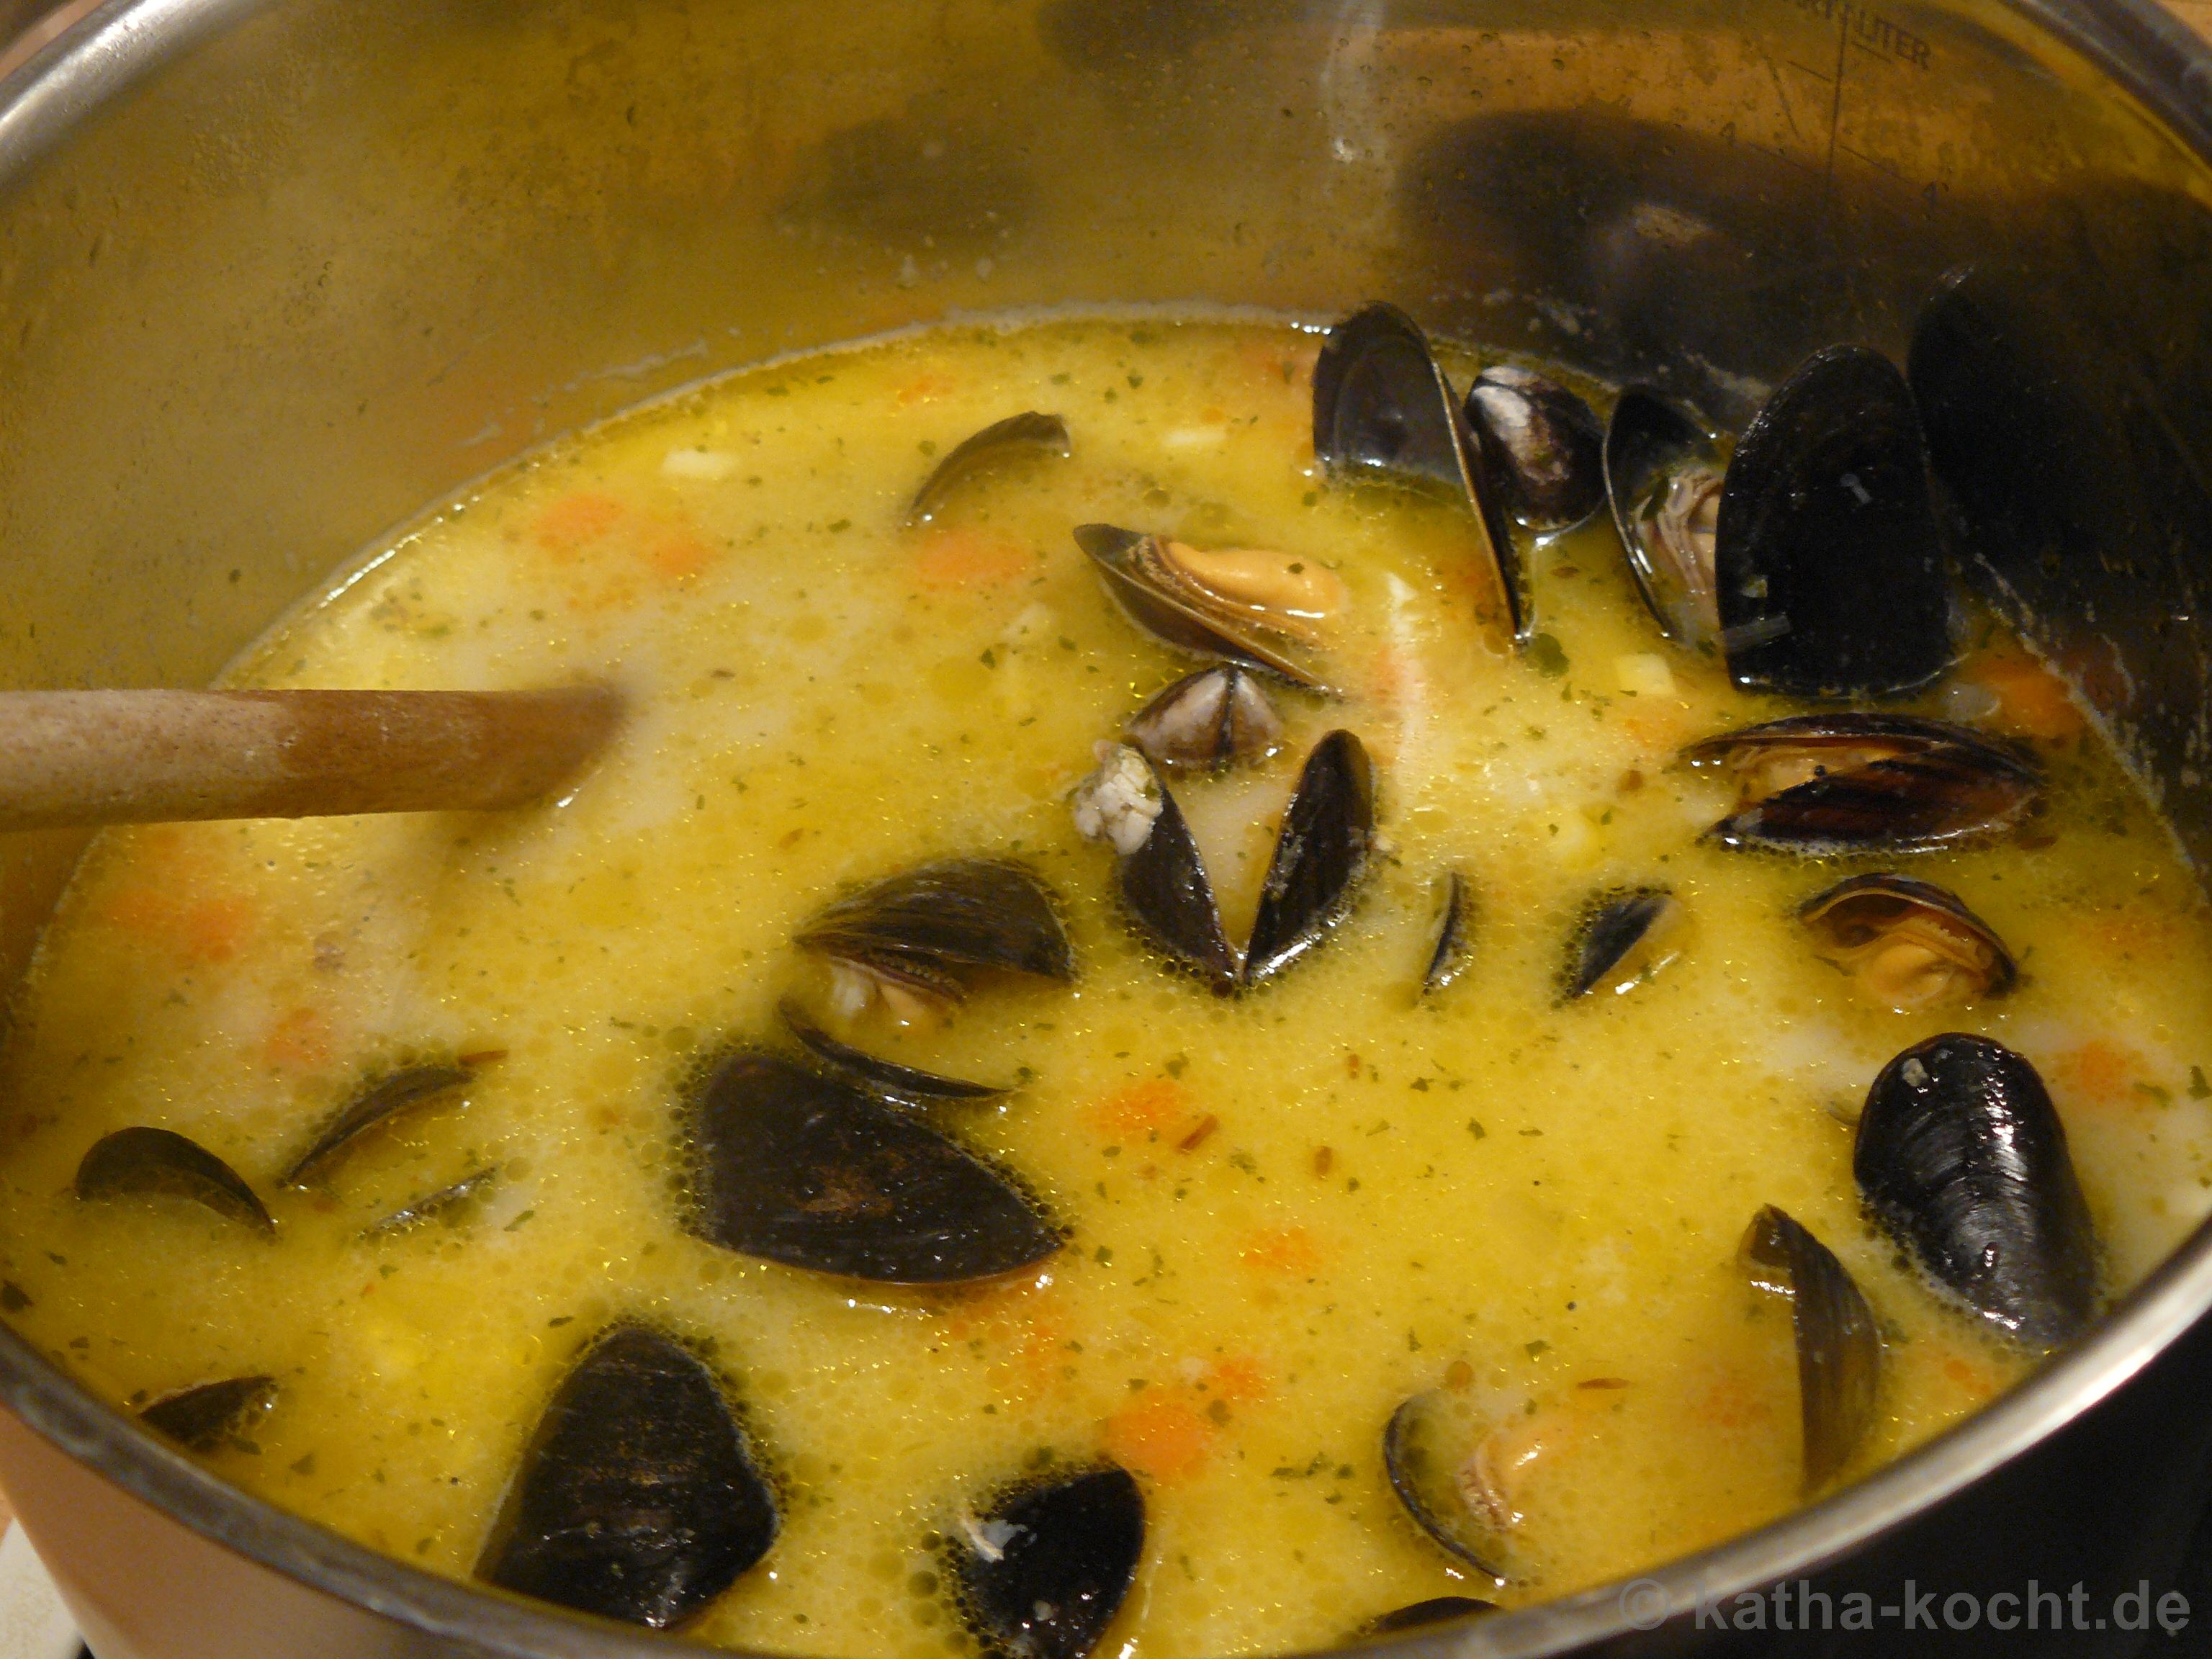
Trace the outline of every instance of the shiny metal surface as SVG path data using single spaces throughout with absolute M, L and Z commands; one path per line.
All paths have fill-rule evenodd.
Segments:
M 1033 307 L 1251 305 L 1325 318 L 1371 296 L 1398 300 L 1431 327 L 1533 349 L 1603 376 L 1653 378 L 1730 421 L 1811 349 L 1847 338 L 1922 357 L 1958 437 L 1953 527 L 1980 584 L 2081 678 L 2164 797 L 2191 853 L 2212 858 L 2205 585 L 2212 580 L 2212 60 L 2168 19 L 2124 0 L 432 0 L 374 9 L 331 0 L 112 0 L 0 90 L 0 684 L 191 684 L 408 513 L 550 435 L 713 371 L 823 342 L 959 314 Z M 2159 1573 L 2160 1523 L 2196 1500 L 2211 1421 L 2194 1406 L 2212 1292 L 2212 1242 L 2201 1235 L 2091 1340 L 1954 1434 L 1814 1509 L 1653 1577 L 1670 1624 L 1636 1632 L 1614 1589 L 1399 1644 L 1419 1655 L 1768 1651 L 1773 1638 L 1697 1630 L 1697 1607 L 1778 1579 L 1986 1590 L 2034 1575 L 2123 1586 Z M 240 1497 L 144 1437 L 0 1331 L 0 1472 L 104 1659 L 319 1655 L 642 1655 L 669 1644 L 435 1580 Z M 16 974 L 73 846 L 24 837 L 0 850 L 0 967 Z M 1972 268 L 1966 320 L 1940 337 L 1917 327 L 1948 273 Z M 2120 1633 L 2072 1634 L 2006 1653 L 2124 1651 Z

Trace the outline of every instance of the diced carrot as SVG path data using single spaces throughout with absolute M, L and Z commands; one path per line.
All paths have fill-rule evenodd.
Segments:
M 2106 1107 L 2124 1104 L 2136 1097 L 2132 1085 L 2143 1075 L 2144 1063 L 2141 1055 L 2109 1040 L 2099 1037 L 2056 1056 L 2051 1064 L 2052 1077 L 2064 1093 Z
M 938 399 L 957 390 L 959 383 L 955 377 L 944 370 L 927 370 L 907 383 L 894 394 L 895 400 L 901 407 L 908 407 Z
M 199 898 L 184 898 L 153 887 L 129 888 L 110 896 L 99 908 L 102 919 L 191 962 L 214 963 L 233 959 L 251 934 L 255 916 L 249 901 L 234 895 L 218 894 Z
M 1170 1396 L 1142 1397 L 1106 1419 L 1103 1434 L 1105 1450 L 1117 1464 L 1169 1485 L 1191 1477 L 1204 1466 L 1217 1437 L 1217 1429 L 1188 1404 Z
M 2072 738 L 2082 731 L 2085 723 L 2064 683 L 2030 657 L 2008 654 L 1987 659 L 1974 666 L 1970 677 L 1998 698 L 1998 720 L 2008 730 L 2021 736 L 2052 740 Z
M 1168 1079 L 1152 1079 L 1126 1085 L 1094 1104 L 1088 1115 L 1092 1128 L 1106 1139 L 1120 1141 L 1164 1136 L 1171 1129 L 1178 1132 L 1176 1138 L 1195 1125 L 1195 1115 L 1189 1107 L 1189 1091 L 1178 1083 Z
M 1977 1399 L 1984 1399 L 1996 1391 L 1996 1379 L 1987 1368 L 1975 1364 L 1963 1358 L 1954 1355 L 1946 1359 L 1942 1368 L 1944 1377 Z
M 712 559 L 713 550 L 707 542 L 687 526 L 672 526 L 649 538 L 644 551 L 645 562 L 657 574 L 671 580 L 679 580 L 698 574 Z
M 1323 1252 L 1307 1229 L 1294 1225 L 1259 1231 L 1248 1237 L 1240 1251 L 1240 1258 L 1246 1265 L 1260 1271 L 1299 1276 L 1313 1273 L 1322 1264 Z
M 1234 1403 L 1261 1398 L 1268 1389 L 1265 1369 L 1256 1356 L 1239 1355 L 1218 1359 L 1208 1370 L 1206 1379 L 1214 1396 Z
M 556 553 L 572 554 L 586 543 L 603 538 L 627 516 L 628 509 L 619 499 L 604 491 L 586 489 L 559 498 L 540 512 L 532 533 L 540 545 Z
M 1753 1428 L 1769 1421 L 1774 1415 L 1772 1402 L 1750 1379 L 1730 1371 L 1718 1374 L 1697 1399 L 1693 1410 L 1701 1419 L 1717 1427 L 1732 1430 Z
M 1032 572 L 1036 563 L 1031 548 L 1018 539 L 954 526 L 931 534 L 919 547 L 915 560 L 915 577 L 925 588 L 939 591 L 972 590 L 1007 585 Z
M 274 1022 L 262 1044 L 263 1055 L 270 1065 L 282 1068 L 296 1069 L 317 1065 L 328 1059 L 331 1052 L 331 1034 L 327 1020 L 318 1008 L 301 1006 L 289 1011 Z

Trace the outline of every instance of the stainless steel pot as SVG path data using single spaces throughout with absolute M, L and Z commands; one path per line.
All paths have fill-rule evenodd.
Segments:
M 1254 305 L 1327 316 L 1371 295 L 1399 299 L 1437 329 L 1530 347 L 1607 376 L 1658 378 L 1729 419 L 1808 349 L 1848 337 L 1908 352 L 1936 410 L 1953 528 L 1977 583 L 2076 673 L 2160 791 L 2192 856 L 2212 856 L 2212 58 L 2142 0 L 112 0 L 0 89 L 0 679 L 35 685 L 198 682 L 324 573 L 422 504 L 546 436 L 690 379 L 779 352 L 965 311 L 1073 304 Z M 2089 1628 L 2001 1633 L 2005 1653 L 2129 1651 L 2113 1596 L 2167 1573 L 2212 1441 L 2202 1383 L 2212 1372 L 2212 1235 L 2202 1233 L 2083 1345 L 1978 1418 L 1852 1490 L 1623 1592 L 1618 1586 L 1407 1644 L 1419 1655 L 1962 1650 L 1989 1639 L 1992 1595 L 2083 1584 Z M 83 1393 L 47 1358 L 0 1328 L 0 1476 L 103 1659 L 647 1655 L 666 1643 L 428 1577 L 231 1492 Z M 76 846 L 52 836 L 0 846 L 0 974 L 14 979 Z M 1869 1635 L 1780 1633 L 1820 1605 L 1795 1589 L 1747 1632 L 1747 1591 L 1798 1582 L 1893 1609 Z

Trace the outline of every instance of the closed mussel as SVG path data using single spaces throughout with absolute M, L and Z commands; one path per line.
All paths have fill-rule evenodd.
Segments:
M 1227 662 L 1187 675 L 1157 695 L 1128 722 L 1125 736 L 1157 767 L 1213 771 L 1259 762 L 1277 750 L 1283 733 L 1282 721 L 1259 678 L 1242 663 Z
M 1516 641 L 1524 636 L 1528 627 L 1518 554 L 1482 448 L 1468 429 L 1443 374 L 1421 329 L 1395 307 L 1374 302 L 1331 327 L 1316 362 L 1313 382 L 1313 443 L 1316 457 L 1331 477 L 1344 482 L 1365 481 L 1413 489 L 1445 501 L 1468 514 L 1485 575 L 1496 585 L 1500 617 Z
M 1561 531 L 1583 522 L 1605 503 L 1604 428 L 1589 405 L 1575 393 L 1541 375 L 1516 366 L 1498 364 L 1481 372 L 1469 389 L 1463 410 L 1468 425 L 1480 438 L 1491 477 L 1502 484 L 1515 516 L 1540 533 Z
M 1347 915 L 1374 836 L 1375 812 L 1371 767 L 1366 750 L 1356 734 L 1341 729 L 1326 734 L 1310 753 L 1279 828 L 1244 958 L 1244 978 L 1249 984 L 1278 973 L 1318 943 Z
M 1470 885 L 1459 872 L 1448 872 L 1440 883 L 1441 902 L 1434 940 L 1421 981 L 1420 990 L 1424 995 L 1433 994 L 1449 987 L 1464 970 L 1471 957 L 1474 925 L 1475 902 Z
M 1870 1089 L 1857 1127 L 1853 1160 L 1856 1180 L 1871 1212 L 1942 1289 L 1990 1325 L 2036 1346 L 2056 1346 L 2081 1333 L 2096 1302 L 2096 1249 L 2090 1218 L 2070 1158 L 2064 1131 L 2039 1074 L 2024 1057 L 1982 1036 L 1947 1033 L 1909 1048 L 1885 1066 Z
M 947 1006 L 961 1001 L 977 976 L 1004 973 L 1066 981 L 1074 977 L 1072 951 L 1051 891 L 1030 870 L 1010 860 L 960 859 L 932 864 L 890 878 L 823 910 L 799 931 L 795 942 L 828 957 L 845 972 L 839 990 L 856 1008 L 875 994 Z
M 274 1221 L 250 1186 L 227 1164 L 186 1137 L 167 1129 L 136 1126 L 111 1133 L 88 1149 L 76 1172 L 75 1190 L 79 1200 L 95 1200 L 131 1196 L 158 1196 L 189 1200 L 265 1235 L 274 1232 Z
M 348 1150 L 368 1131 L 469 1082 L 474 1074 L 471 1067 L 458 1064 L 423 1064 L 400 1068 L 371 1082 L 331 1118 L 280 1177 L 286 1186 L 307 1185 L 330 1171 Z
M 1607 429 L 1603 454 L 1604 480 L 1613 522 L 1638 592 L 1666 637 L 1694 649 L 1711 652 L 1720 647 L 1720 622 L 1714 574 L 1714 542 L 1725 468 L 1705 428 L 1671 401 L 1650 388 L 1630 387 L 1617 400 Z
M 1061 1236 L 1048 1215 L 1006 1177 L 947 1136 L 860 1088 L 773 1054 L 743 1048 L 723 1057 L 700 1078 L 689 1103 L 688 1127 L 693 1157 L 688 1230 L 720 1247 L 815 1272 L 881 1283 L 939 1285 L 994 1277 L 1040 1262 L 1060 1248 Z
M 1800 1393 L 1804 1488 L 1808 1493 L 1825 1486 L 1844 1469 L 1874 1419 L 1879 1389 L 1881 1346 L 1872 1310 L 1846 1269 L 1826 1246 L 1782 1210 L 1768 1205 L 1758 1212 L 1743 1238 L 1740 1253 L 1755 1287 L 1790 1302 Z
M 1073 537 L 1097 569 L 1109 591 L 1133 622 L 1163 642 L 1185 651 L 1261 668 L 1306 690 L 1325 690 L 1311 656 L 1347 603 L 1344 585 L 1335 573 L 1312 559 L 1256 549 L 1200 549 L 1166 538 L 1102 523 L 1077 526 Z
M 1949 890 L 1887 872 L 1849 878 L 1804 902 L 1797 915 L 1814 936 L 1815 953 L 1841 969 L 1870 1001 L 1899 1012 L 1911 1012 L 2001 995 L 2014 985 L 2018 973 L 2010 954 L 1995 932 Z
M 1679 957 L 1687 943 L 1689 918 L 1686 908 L 1667 889 L 1653 887 L 1613 890 L 1598 895 L 1586 905 L 1571 936 L 1560 977 L 1560 999 L 1569 1002 L 1591 994 L 1621 995 L 1650 980 Z
M 142 1421 L 167 1438 L 195 1452 L 210 1453 L 228 1441 L 241 1438 L 248 1425 L 273 1407 L 279 1389 L 274 1377 L 265 1375 L 253 1375 L 204 1383 L 173 1393 L 144 1407 L 139 1413 Z
M 656 1331 L 624 1324 L 601 1334 L 567 1374 L 540 1419 L 477 1569 L 479 1577 L 503 1588 L 585 1612 L 658 1629 L 678 1626 L 693 1618 L 767 1553 L 781 1524 L 775 1493 L 714 1373 L 685 1346 Z
M 1145 1503 L 1134 1480 L 1124 1469 L 1109 1465 L 1012 1486 L 962 1521 L 947 1544 L 959 1611 L 970 1632 L 988 1659 L 1083 1659 L 1097 1645 L 1133 1581 L 1145 1541 Z
M 917 491 L 904 515 L 908 526 L 933 520 L 945 502 L 971 481 L 1032 459 L 1048 457 L 1065 459 L 1070 454 L 1070 437 L 1064 420 L 1056 414 L 1027 411 L 1008 416 L 970 435 L 945 454 Z
M 814 1021 L 793 999 L 785 998 L 779 1005 L 779 1016 L 796 1040 L 820 1061 L 854 1080 L 878 1097 L 909 1105 L 984 1101 L 1006 1094 L 1008 1088 L 947 1077 L 872 1055 L 840 1040 Z
M 1955 725 L 1916 716 L 1848 712 L 1790 717 L 1702 740 L 1682 751 L 1691 766 L 1729 773 L 1740 785 L 1742 805 L 1707 832 L 1708 838 L 1731 848 L 1780 851 L 1809 857 L 1929 851 L 2001 832 L 2021 822 L 2041 795 L 2042 774 L 2033 756 L 2013 745 Z
M 1883 355 L 1860 346 L 1838 346 L 1815 354 L 1777 390 L 1742 434 L 1729 466 L 1715 531 L 1716 592 L 1730 676 L 1739 686 L 1809 697 L 1892 696 L 1929 684 L 1953 661 L 1948 580 L 1929 488 L 1926 441 L 1905 378 Z

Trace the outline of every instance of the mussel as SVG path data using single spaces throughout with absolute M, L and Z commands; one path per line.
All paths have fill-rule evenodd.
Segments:
M 1243 974 L 1246 983 L 1255 983 L 1279 971 L 1321 940 L 1347 913 L 1372 840 L 1375 823 L 1371 765 L 1358 737 L 1341 728 L 1326 734 L 1310 753 L 1279 828 L 1245 954 Z
M 374 1081 L 339 1110 L 279 1177 L 285 1186 L 306 1186 L 326 1173 L 362 1133 L 401 1113 L 468 1083 L 474 1075 L 471 1068 L 458 1064 L 425 1064 L 404 1067 Z
M 1790 1302 L 1801 1401 L 1803 1486 L 1808 1493 L 1825 1486 L 1844 1469 L 1874 1419 L 1879 1389 L 1881 1346 L 1872 1310 L 1848 1272 L 1829 1249 L 1787 1213 L 1770 1205 L 1757 1212 L 1741 1243 L 1741 1255 L 1755 1287 Z
M 1840 967 L 1870 1000 L 1899 1012 L 1911 1012 L 2002 994 L 2012 988 L 2018 975 L 2013 958 L 1995 932 L 1949 890 L 1888 872 L 1851 877 L 1806 900 L 1796 914 L 1815 938 L 1814 953 Z
M 1607 426 L 1602 455 L 1605 485 L 1613 521 L 1640 594 L 1667 638 L 1709 653 L 1720 647 L 1720 622 L 1714 574 L 1714 538 L 1725 471 L 1710 435 L 1689 415 L 1656 391 L 1633 386 L 1620 394 Z
M 1154 765 L 1170 769 L 1218 770 L 1255 763 L 1274 753 L 1284 733 L 1281 720 L 1258 678 L 1245 665 L 1231 660 L 1183 677 L 1154 696 L 1127 724 L 1126 736 Z
M 1220 911 L 1194 840 L 1175 799 L 1141 752 L 1128 744 L 1101 744 L 1101 767 L 1079 788 L 1072 802 L 1077 829 L 1088 838 L 1108 842 L 1117 853 L 1117 884 L 1123 908 L 1136 927 L 1172 961 L 1194 970 L 1223 992 L 1240 981 L 1243 957 L 1226 937 Z
M 1066 458 L 1071 453 L 1070 436 L 1064 420 L 1057 415 L 1029 410 L 1004 418 L 970 435 L 943 457 L 917 491 L 907 510 L 904 520 L 909 527 L 932 520 L 946 499 L 964 484 L 977 477 L 1027 459 L 1046 457 Z
M 1146 1539 L 1143 1496 L 1128 1472 L 1109 1464 L 1047 1480 L 1019 1484 L 995 1496 L 986 1507 L 963 1518 L 947 1546 L 959 1610 L 975 1640 L 990 1659 L 1082 1659 L 1097 1645 L 1134 1580 Z
M 723 1248 L 816 1272 L 882 1283 L 938 1285 L 994 1277 L 1033 1265 L 1056 1252 L 1063 1239 L 1049 1218 L 1010 1180 L 947 1136 L 854 1085 L 770 1054 L 743 1048 L 725 1055 L 702 1077 L 689 1102 L 688 1127 L 695 1159 L 686 1225 L 695 1235 Z
M 452 1225 L 459 1222 L 499 1177 L 496 1167 L 478 1170 L 449 1185 L 414 1200 L 398 1210 L 386 1215 L 363 1230 L 362 1238 L 374 1241 L 399 1235 L 434 1221 Z
M 1334 479 L 1376 481 L 1441 497 L 1468 513 L 1486 576 L 1495 583 L 1503 619 L 1516 641 L 1526 636 L 1528 627 L 1519 557 L 1481 447 L 1468 431 L 1447 381 L 1419 326 L 1393 306 L 1374 302 L 1335 325 L 1329 330 L 1313 372 L 1313 442 L 1316 458 Z
M 1402 1632 L 1498 1610 L 1495 1603 L 1466 1596 L 1447 1595 L 1428 1599 L 1392 1610 L 1367 1621 L 1354 1635 L 1370 1637 Z
M 191 1451 L 210 1453 L 227 1440 L 240 1438 L 249 1421 L 266 1413 L 275 1404 L 279 1387 L 272 1376 L 254 1375 L 204 1383 L 173 1393 L 148 1405 L 139 1413 L 140 1419 L 160 1434 Z
M 1560 977 L 1561 1001 L 1571 1001 L 1593 994 L 1623 994 L 1650 979 L 1680 956 L 1686 943 L 1689 916 L 1686 908 L 1667 889 L 1653 887 L 1607 891 L 1589 901 L 1571 937 Z
M 1442 903 L 1436 939 L 1422 977 L 1421 992 L 1431 995 L 1449 986 L 1464 970 L 1471 952 L 1475 905 L 1469 885 L 1459 872 L 1448 872 L 1442 881 Z
M 1774 392 L 1743 434 L 1728 468 L 1715 532 L 1716 588 L 1729 673 L 1738 686 L 1808 697 L 1889 696 L 1911 690 L 1936 679 L 1954 660 L 1948 580 L 1929 491 L 1926 439 L 1905 375 L 1882 354 L 1860 346 L 1836 346 L 1814 355 Z
M 565 1376 L 540 1419 L 477 1569 L 479 1577 L 503 1588 L 585 1612 L 658 1629 L 679 1626 L 696 1615 L 767 1553 L 781 1522 L 775 1491 L 714 1375 L 685 1346 L 655 1330 L 621 1324 L 600 1334 Z
M 1851 712 L 1789 717 L 1703 740 L 1683 750 L 1683 758 L 1694 767 L 1723 769 L 1740 780 L 1744 805 L 1707 831 L 1708 837 L 1729 848 L 1783 851 L 1813 857 L 1860 853 L 1897 854 L 1931 850 L 2007 830 L 2023 817 L 2040 794 L 2043 776 L 2033 757 L 2014 746 L 1952 724 L 1915 716 Z
M 1092 561 L 1115 600 L 1139 626 L 1170 646 L 1195 653 L 1262 668 L 1307 690 L 1326 690 L 1310 657 L 1346 603 L 1342 580 L 1316 560 L 1260 550 L 1200 550 L 1166 538 L 1103 524 L 1085 524 L 1073 532 L 1079 545 Z
M 876 1057 L 840 1041 L 811 1018 L 795 1000 L 787 997 L 779 1003 L 779 1015 L 795 1039 L 818 1060 L 851 1078 L 880 1098 L 911 1106 L 941 1102 L 976 1102 L 995 1098 L 1009 1091 L 1006 1086 L 975 1083 L 940 1075 Z
M 1891 1060 L 1873 1082 L 1857 1126 L 1853 1163 L 1859 1190 L 1879 1223 L 1906 1248 L 1936 1283 L 1981 1319 L 2027 1344 L 2051 1347 L 2079 1334 L 2094 1310 L 2097 1291 L 2096 1248 L 2090 1217 L 2071 1163 L 2063 1127 L 2033 1066 L 2024 1057 L 1986 1038 L 1954 1032 L 1913 1045 Z
M 1539 532 L 1559 532 L 1584 521 L 1605 502 L 1604 428 L 1587 403 L 1568 389 L 1534 372 L 1511 365 L 1495 365 L 1483 371 L 1471 386 L 1462 410 L 1468 426 L 1480 440 L 1491 477 L 1503 485 L 1508 501 L 1521 521 Z
M 1521 1519 L 1498 1471 L 1490 1468 L 1498 1424 L 1480 1408 L 1470 1389 L 1443 1388 L 1413 1395 L 1395 1409 L 1382 1437 L 1385 1469 L 1394 1491 L 1416 1524 L 1446 1551 L 1502 1585 L 1523 1571 L 1510 1532 Z
M 265 1235 L 274 1234 L 274 1221 L 250 1186 L 221 1159 L 177 1132 L 150 1127 L 135 1127 L 115 1131 L 95 1143 L 84 1155 L 75 1176 L 75 1191 L 79 1200 L 90 1200 L 141 1195 L 156 1195 L 187 1200 Z
M 826 956 L 855 980 L 863 992 L 880 989 L 927 1001 L 957 1004 L 978 974 L 1005 973 L 1066 981 L 1073 979 L 1073 957 L 1052 892 L 1027 866 L 1007 860 L 963 859 L 932 864 L 883 880 L 816 915 L 796 935 L 797 944 Z

